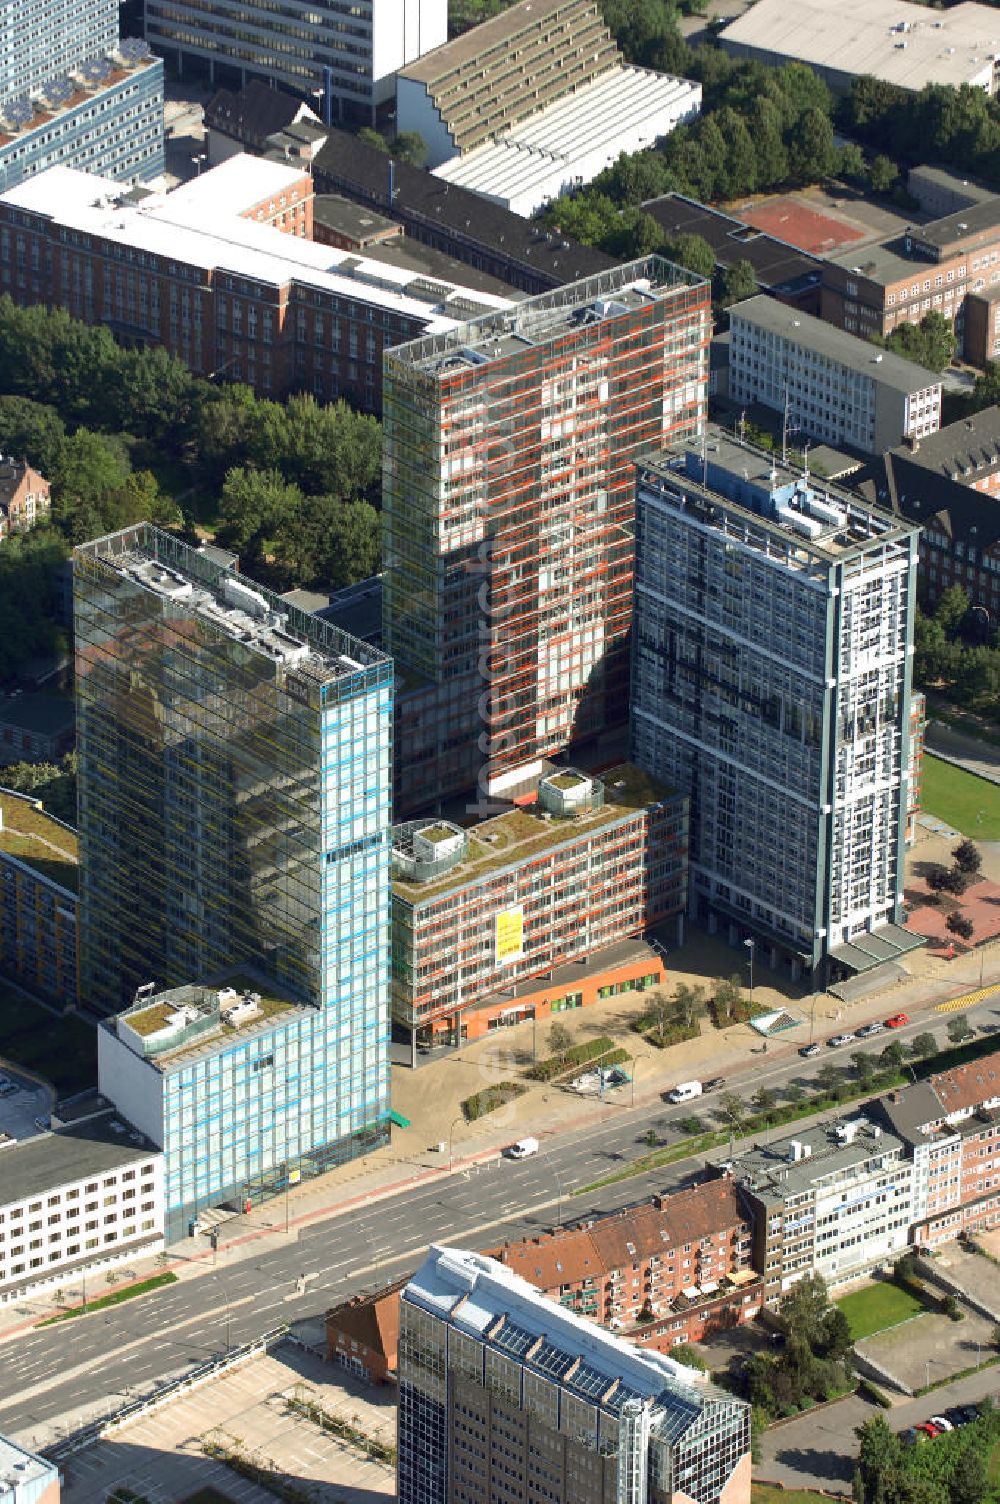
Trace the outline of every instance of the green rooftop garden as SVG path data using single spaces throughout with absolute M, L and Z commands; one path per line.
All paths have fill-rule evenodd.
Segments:
M 574 840 L 581 834 L 610 825 L 624 816 L 669 797 L 671 791 L 637 768 L 626 763 L 600 776 L 606 795 L 603 806 L 597 809 L 584 808 L 573 818 L 545 819 L 540 811 L 516 808 L 469 828 L 467 856 L 432 883 L 414 883 L 395 878 L 393 884 L 394 893 L 409 902 L 422 903 L 452 889 L 476 881 L 490 873 Z
M 0 795 L 0 813 L 2 817 L 0 828 L 0 848 L 21 860 L 44 876 L 75 892 L 78 884 L 78 843 L 76 834 L 53 821 L 48 815 L 22 800 Z

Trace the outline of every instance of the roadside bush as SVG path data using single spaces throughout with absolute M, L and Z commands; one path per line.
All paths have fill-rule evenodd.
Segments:
M 863 1398 L 883 1409 L 892 1409 L 891 1401 L 876 1384 L 866 1377 L 860 1377 L 858 1381 L 857 1392 Z
M 504 1105 L 508 1102 L 525 1093 L 527 1089 L 522 1082 L 505 1081 L 486 1088 L 464 1100 L 461 1105 L 462 1111 L 467 1121 L 474 1121 Z
M 530 1079 L 543 1082 L 551 1080 L 576 1065 L 581 1065 L 601 1059 L 601 1063 L 606 1063 L 602 1057 L 610 1054 L 615 1049 L 613 1040 L 607 1036 L 601 1036 L 592 1040 L 578 1044 L 557 1055 L 550 1056 L 533 1064 L 526 1073 Z M 616 1052 L 620 1059 L 628 1058 L 626 1050 Z

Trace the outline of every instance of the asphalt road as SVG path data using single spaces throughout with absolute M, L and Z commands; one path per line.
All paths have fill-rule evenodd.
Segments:
M 284 1322 L 322 1314 L 327 1307 L 360 1290 L 386 1282 L 417 1266 L 431 1241 L 478 1247 L 538 1232 L 558 1220 L 580 1220 L 590 1212 L 610 1210 L 689 1181 L 701 1168 L 703 1159 L 688 1160 L 581 1197 L 572 1193 L 647 1151 L 644 1135 L 653 1126 L 665 1141 L 681 1136 L 676 1122 L 696 1109 L 707 1119 L 713 1097 L 685 1106 L 611 1111 L 596 1101 L 587 1127 L 559 1135 L 536 1156 L 519 1163 L 501 1161 L 400 1192 L 358 1211 L 339 1213 L 290 1234 L 287 1246 L 256 1252 L 251 1244 L 243 1261 L 221 1264 L 215 1273 L 182 1282 L 74 1322 L 36 1330 L 4 1345 L 0 1374 L 0 1434 L 14 1434 L 29 1445 L 51 1440 L 53 1427 L 72 1431 L 81 1420 L 81 1408 L 105 1400 L 110 1411 L 130 1396 Z M 944 1020 L 924 1014 L 904 1029 L 804 1061 L 795 1056 L 770 1063 L 758 1052 L 739 1078 L 731 1075 L 728 1086 L 749 1096 L 757 1087 L 809 1080 L 828 1058 L 846 1066 L 854 1048 L 877 1054 L 891 1037 L 905 1039 L 930 1027 L 944 1040 Z M 992 999 L 974 1011 L 979 1028 L 999 1029 L 1000 1013 Z

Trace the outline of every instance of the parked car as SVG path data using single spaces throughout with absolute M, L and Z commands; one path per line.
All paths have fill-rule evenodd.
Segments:
M 703 1094 L 703 1087 L 701 1081 L 690 1081 L 681 1083 L 666 1093 L 666 1100 L 672 1104 L 683 1103 L 695 1099 Z
M 954 1424 L 943 1415 L 935 1415 L 930 1418 L 930 1423 L 937 1427 L 939 1431 L 952 1431 L 954 1428 Z
M 538 1152 L 539 1146 L 537 1138 L 527 1137 L 508 1146 L 503 1152 L 504 1156 L 510 1159 L 519 1160 L 526 1158 Z
M 941 1432 L 939 1428 L 931 1422 L 926 1422 L 918 1425 L 915 1430 L 918 1435 L 922 1435 L 931 1438 L 938 1436 Z
M 854 1041 L 856 1036 L 852 1033 L 843 1033 L 832 1036 L 827 1042 L 828 1047 L 835 1048 L 842 1047 Z
M 904 1012 L 900 1012 L 891 1016 L 885 1020 L 885 1027 L 891 1029 L 897 1029 L 906 1025 L 910 1022 L 909 1015 Z
M 961 1407 L 950 1407 L 944 1412 L 945 1418 L 949 1420 L 954 1428 L 962 1427 L 967 1423 L 964 1411 Z
M 717 1077 L 711 1079 L 704 1083 L 704 1092 L 719 1090 L 726 1086 L 726 1078 L 721 1077 Z
M 871 1037 L 882 1032 L 884 1028 L 884 1024 L 878 1021 L 874 1021 L 859 1028 L 856 1032 L 856 1037 L 860 1039 Z
M 912 1427 L 908 1427 L 898 1434 L 901 1442 L 905 1445 L 915 1445 L 918 1439 L 916 1428 Z
M 801 1057 L 806 1058 L 812 1058 L 821 1053 L 821 1046 L 817 1043 L 813 1042 L 801 1047 L 798 1052 Z
M 975 1404 L 965 1404 L 957 1408 L 962 1415 L 964 1424 L 970 1424 L 980 1418 L 980 1408 Z

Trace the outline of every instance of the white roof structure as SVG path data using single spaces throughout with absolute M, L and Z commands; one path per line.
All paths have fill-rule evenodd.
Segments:
M 611 70 L 573 93 L 510 127 L 507 131 L 460 157 L 454 157 L 435 169 L 435 176 L 478 193 L 526 217 L 565 190 L 589 182 L 625 152 L 630 153 L 650 147 L 682 122 L 694 118 L 701 108 L 701 86 L 690 81 L 628 65 Z
M 297 186 L 308 173 L 305 165 L 294 166 L 242 153 L 238 153 L 169 192 L 169 198 L 173 209 L 181 207 L 193 217 L 197 214 L 209 215 L 214 222 L 229 215 L 239 216 L 263 200 L 275 198 Z
M 511 300 L 449 282 L 417 276 L 411 269 L 372 260 L 285 233 L 275 227 L 239 217 L 238 202 L 246 207 L 269 194 L 249 187 L 250 168 L 264 168 L 260 183 L 287 181 L 288 168 L 241 155 L 204 174 L 180 192 L 151 194 L 135 202 L 125 201 L 120 183 L 63 166 L 52 167 L 0 196 L 0 201 L 49 217 L 57 224 L 144 252 L 197 267 L 244 277 L 269 287 L 284 287 L 293 281 L 420 320 L 428 333 L 446 332 L 474 314 L 511 308 Z M 213 189 L 217 173 L 222 175 L 221 209 L 216 203 Z
M 547 1297 L 511 1268 L 482 1254 L 433 1244 L 424 1262 L 408 1282 L 403 1297 L 482 1340 L 501 1316 L 522 1330 L 584 1360 L 588 1366 L 627 1384 L 635 1392 L 655 1399 L 666 1391 L 696 1407 L 704 1395 L 712 1394 L 704 1375 L 658 1351 L 640 1348 Z
M 846 89 L 852 77 L 867 74 L 905 89 L 916 91 L 931 83 L 959 86 L 964 83 L 979 85 L 994 93 L 994 54 L 1000 54 L 1000 13 L 992 7 L 969 0 L 942 11 L 904 0 L 795 0 L 759 0 L 720 33 L 723 47 L 734 55 L 778 62 L 799 61 L 812 66 L 834 88 Z
M 0 1437 L 0 1504 L 20 1504 L 21 1499 L 36 1499 L 45 1485 L 58 1479 L 58 1470 L 52 1463 L 25 1450 L 6 1437 Z

